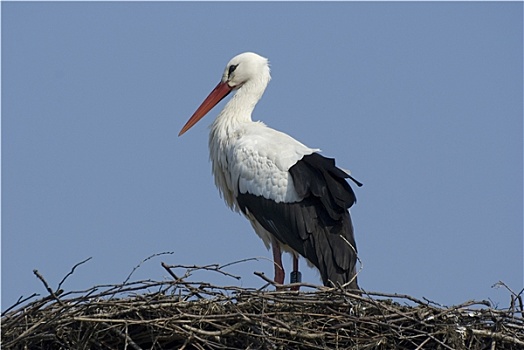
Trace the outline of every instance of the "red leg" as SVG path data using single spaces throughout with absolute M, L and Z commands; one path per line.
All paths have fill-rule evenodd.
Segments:
M 273 258 L 274 262 L 275 274 L 274 280 L 275 282 L 280 284 L 284 284 L 285 273 L 284 270 L 282 262 L 281 251 L 279 243 L 273 240 L 272 245 Z

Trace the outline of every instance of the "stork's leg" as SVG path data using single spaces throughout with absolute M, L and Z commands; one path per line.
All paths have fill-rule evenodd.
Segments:
M 284 284 L 285 273 L 283 267 L 282 260 L 281 251 L 279 243 L 274 240 L 273 239 L 272 246 L 272 251 L 273 255 L 274 265 L 275 272 L 274 281 L 279 284 Z
M 295 255 L 293 255 L 293 270 L 290 276 L 291 276 L 291 283 L 300 283 L 301 281 L 301 274 L 299 271 L 299 257 Z M 297 287 L 291 287 L 291 290 L 299 290 L 299 286 L 295 286 Z

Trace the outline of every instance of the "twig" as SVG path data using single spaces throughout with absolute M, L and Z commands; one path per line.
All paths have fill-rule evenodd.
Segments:
M 184 284 L 184 286 L 194 294 L 187 296 L 188 300 L 191 296 L 195 295 L 199 298 L 203 298 L 203 297 L 196 288 L 193 287 L 189 284 L 185 282 L 183 278 L 181 278 L 177 277 L 171 269 L 171 267 L 163 262 L 161 262 L 161 266 L 175 279 L 175 283 L 180 283 Z
M 59 289 L 55 292 L 52 290 L 46 281 L 43 277 L 39 272 L 38 270 L 34 269 L 33 272 L 37 277 L 37 278 L 41 280 L 49 294 L 62 306 L 64 306 L 64 305 L 60 299 L 57 297 L 64 291 Z
M 6 314 L 11 310 L 19 305 L 20 305 L 33 298 L 40 295 L 38 293 L 34 293 L 29 296 L 25 298 L 22 297 L 24 296 L 20 296 L 18 300 L 11 306 L 6 309 L 6 310 L 2 312 L 1 316 L 3 317 Z
M 489 337 L 498 340 L 510 343 L 524 347 L 524 341 L 517 339 L 519 338 L 509 336 L 498 332 L 488 331 L 490 330 L 485 330 L 471 329 L 470 332 L 475 335 L 478 335 L 484 337 Z
M 234 331 L 243 325 L 240 323 L 238 323 L 234 325 L 225 329 L 216 331 L 208 331 L 200 329 L 184 324 L 183 323 L 182 327 L 192 332 L 194 332 L 201 335 L 208 336 L 213 336 L 213 337 L 226 335 Z
M 356 249 L 344 236 L 340 235 L 339 235 L 345 242 L 347 244 L 350 246 L 354 253 L 358 262 L 359 262 L 360 267 L 359 269 L 351 279 L 343 285 L 342 284 L 342 288 L 344 288 L 351 284 L 357 277 L 363 269 L 364 268 L 364 264 L 363 263 L 359 257 L 358 253 Z
M 185 276 L 186 278 L 190 276 L 193 271 L 197 271 L 204 270 L 216 272 L 226 276 L 239 280 L 242 278 L 240 276 L 234 275 L 222 270 L 223 266 L 228 266 L 238 262 L 233 263 L 220 266 L 217 264 L 205 265 L 201 266 L 195 265 L 171 265 L 163 264 L 162 267 L 172 269 L 179 268 L 183 268 L 187 270 Z
M 254 274 L 259 277 L 261 278 L 268 283 L 277 288 L 281 288 L 284 286 L 281 284 L 276 282 L 265 276 L 266 275 L 262 272 L 259 272 L 255 271 Z
M 492 286 L 492 288 L 498 288 L 501 286 L 505 287 L 512 295 L 511 296 L 511 300 L 510 309 L 512 312 L 516 312 L 517 308 L 516 304 L 518 300 L 521 316 L 524 316 L 524 306 L 523 302 L 522 295 L 524 292 L 524 288 L 521 289 L 519 293 L 514 292 L 509 286 L 502 281 L 499 281 Z
M 57 290 L 60 290 L 62 285 L 69 276 L 73 274 L 76 268 L 81 265 L 92 259 L 92 257 L 90 257 L 74 265 L 69 273 L 65 275 L 58 285 Z
M 264 257 L 252 257 L 254 258 L 249 258 L 243 259 L 225 264 L 220 266 L 219 269 L 223 269 L 223 268 L 231 266 L 237 264 L 250 261 L 260 261 L 258 260 L 263 259 L 270 260 Z
M 170 255 L 175 253 L 173 252 L 160 252 L 162 253 L 157 253 L 153 254 L 142 260 L 139 264 L 135 266 L 127 277 L 122 284 L 124 285 L 129 281 L 131 277 L 137 269 L 141 267 L 142 264 L 153 258 L 164 255 Z
M 108 327 L 108 329 L 111 329 L 113 333 L 124 340 L 125 344 L 125 345 L 129 345 L 132 349 L 137 350 L 144 350 L 138 345 L 137 345 L 127 333 L 127 326 L 126 328 L 126 332 L 124 333 L 116 329 L 117 328 Z

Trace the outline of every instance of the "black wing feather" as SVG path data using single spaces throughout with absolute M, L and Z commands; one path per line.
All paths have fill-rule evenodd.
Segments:
M 248 210 L 265 229 L 270 232 L 281 242 L 289 246 L 307 259 L 320 270 L 324 285 L 330 285 L 330 282 L 344 284 L 352 279 L 356 272 L 356 247 L 351 219 L 348 210 L 356 201 L 355 194 L 345 179 L 350 177 L 347 173 L 336 167 L 334 159 L 324 157 L 317 153 L 313 153 L 304 157 L 289 169 L 297 193 L 304 199 L 300 202 L 290 203 L 277 202 L 258 196 L 247 193 L 238 195 L 237 201 L 240 208 L 245 214 Z M 356 277 L 348 287 L 358 289 Z M 352 246 L 348 245 L 341 236 L 345 238 Z

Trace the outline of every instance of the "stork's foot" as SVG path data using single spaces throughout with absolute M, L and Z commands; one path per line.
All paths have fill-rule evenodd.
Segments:
M 291 284 L 296 283 L 300 283 L 302 280 L 302 276 L 300 271 L 296 270 L 297 271 L 292 271 L 290 277 L 290 282 Z M 295 291 L 299 291 L 300 287 L 301 286 L 292 286 L 290 289 L 290 290 Z
M 291 284 L 295 283 L 299 283 L 302 282 L 302 276 L 299 270 L 299 259 L 297 255 L 293 255 L 293 270 L 291 273 L 290 278 L 290 282 Z M 293 291 L 297 291 L 301 288 L 298 286 L 294 286 L 290 288 Z

